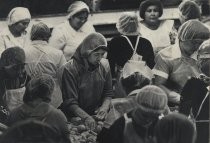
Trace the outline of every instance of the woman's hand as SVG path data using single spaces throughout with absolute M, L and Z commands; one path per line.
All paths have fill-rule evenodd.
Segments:
M 89 115 L 86 119 L 85 117 L 85 124 L 89 130 L 94 130 L 96 125 L 96 123 L 94 119 L 90 116 Z
M 95 118 L 98 120 L 104 120 L 107 114 L 107 108 L 103 107 L 100 107 L 99 109 L 95 111 L 96 115 Z

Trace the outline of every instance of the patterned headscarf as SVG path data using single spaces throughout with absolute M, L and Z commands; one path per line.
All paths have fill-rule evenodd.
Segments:
M 41 22 L 38 23 L 33 25 L 31 31 L 31 38 L 32 42 L 34 40 L 48 40 L 51 35 L 51 33 L 50 29 L 45 23 Z
M 9 12 L 8 17 L 8 24 L 9 26 L 18 22 L 22 20 L 31 19 L 31 17 L 30 13 L 28 9 L 23 7 L 17 7 L 15 8 L 14 8 Z

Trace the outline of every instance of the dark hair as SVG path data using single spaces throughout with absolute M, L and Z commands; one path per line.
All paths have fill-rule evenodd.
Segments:
M 136 89 L 139 89 L 147 85 L 149 85 L 150 81 L 149 79 L 145 77 L 143 79 L 143 75 L 142 75 L 139 73 L 135 73 L 125 78 L 123 78 L 122 77 L 121 82 L 127 94 Z
M 0 63 L 0 67 L 7 66 L 13 64 L 21 64 L 25 63 L 25 53 L 23 49 L 19 47 L 15 46 L 17 47 L 12 47 L 6 49 L 6 51 L 5 49 L 1 55 Z
M 156 6 L 159 8 L 159 17 L 161 17 L 163 13 L 163 5 L 161 1 L 159 0 L 147 0 L 143 1 L 140 5 L 139 10 L 139 14 L 142 19 L 146 18 L 145 17 L 145 12 L 149 6 L 155 5 Z

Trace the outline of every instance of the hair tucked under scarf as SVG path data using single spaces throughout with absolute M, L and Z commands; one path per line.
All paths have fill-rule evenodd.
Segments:
M 31 38 L 32 42 L 34 40 L 48 40 L 51 35 L 51 32 L 49 27 L 45 24 L 43 22 L 39 22 L 39 23 L 33 25 L 31 31 Z
M 86 3 L 85 3 L 81 1 L 76 1 L 70 5 L 67 11 L 69 13 L 67 17 L 69 19 L 74 15 L 82 11 L 87 11 L 89 13 L 90 12 L 89 8 Z
M 192 40 L 194 39 L 207 40 L 209 38 L 210 34 L 209 30 L 204 24 L 197 20 L 188 20 L 188 21 L 181 25 L 181 26 L 178 31 L 178 39 L 182 41 Z
M 137 34 L 138 32 L 138 27 L 139 29 L 138 22 L 138 18 L 136 14 L 135 13 L 127 12 L 125 13 L 123 13 L 120 17 L 116 25 L 117 28 L 120 33 L 123 34 L 127 35 L 128 33 L 128 35 L 131 34 Z
M 7 21 L 8 19 L 8 24 L 9 26 L 23 20 L 29 19 L 30 21 L 31 17 L 30 13 L 28 9 L 23 7 L 15 7 L 17 8 L 13 8 L 9 13 L 7 19 L 8 17 Z

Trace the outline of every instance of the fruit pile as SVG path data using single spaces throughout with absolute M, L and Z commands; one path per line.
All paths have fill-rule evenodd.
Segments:
M 68 126 L 70 133 L 70 138 L 72 143 L 96 143 L 97 134 L 101 131 L 103 126 L 103 122 L 101 121 L 96 121 L 96 126 L 94 130 L 93 131 L 89 130 L 88 129 L 84 124 L 84 121 L 79 117 L 73 117 L 70 121 L 68 125 Z

